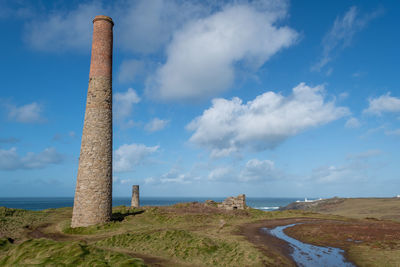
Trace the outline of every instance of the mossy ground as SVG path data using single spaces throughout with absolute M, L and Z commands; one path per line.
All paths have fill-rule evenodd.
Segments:
M 333 215 L 325 215 L 297 210 L 266 212 L 252 209 L 231 211 L 224 211 L 212 206 L 207 206 L 200 203 L 184 203 L 167 207 L 145 207 L 141 209 L 133 209 L 123 206 L 113 208 L 113 221 L 107 224 L 78 228 L 69 228 L 72 208 L 53 209 L 41 211 L 30 211 L 0 208 L 0 266 L 11 266 L 28 265 L 51 266 L 144 266 L 144 264 L 162 266 L 279 266 L 284 260 L 283 255 L 274 252 L 265 253 L 239 233 L 242 225 L 263 220 L 271 220 L 287 218 L 312 218 L 327 219 L 338 224 L 349 223 L 355 220 Z M 356 262 L 362 266 L 378 266 L 372 257 L 388 261 L 395 260 L 398 254 L 390 252 L 397 249 L 397 244 L 389 250 L 388 237 L 382 236 L 370 243 L 355 243 L 347 248 L 348 256 L 359 255 Z M 323 240 L 329 243 L 329 231 L 312 235 L 314 229 L 305 229 L 302 239 L 312 236 L 317 243 Z M 368 220 L 372 224 L 378 221 Z

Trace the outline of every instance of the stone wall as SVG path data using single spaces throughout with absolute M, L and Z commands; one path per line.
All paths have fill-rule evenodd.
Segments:
M 219 208 L 223 208 L 227 210 L 231 210 L 240 209 L 242 210 L 246 208 L 246 205 L 245 194 L 242 194 L 236 197 L 229 197 L 219 204 L 218 205 Z

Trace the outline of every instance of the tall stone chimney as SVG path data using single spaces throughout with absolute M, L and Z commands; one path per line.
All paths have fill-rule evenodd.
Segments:
M 133 185 L 132 188 L 132 194 L 131 207 L 138 208 L 140 207 L 139 194 L 139 185 Z
M 71 227 L 82 227 L 110 221 L 112 212 L 112 60 L 113 38 L 113 27 L 114 23 L 110 17 L 101 15 L 95 17 L 93 21 L 93 34 L 91 59 L 87 99 L 79 163 L 72 219 Z

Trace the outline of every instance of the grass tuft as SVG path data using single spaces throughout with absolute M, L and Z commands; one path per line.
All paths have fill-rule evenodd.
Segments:
M 100 247 L 108 247 L 129 249 L 139 253 L 147 253 L 175 259 L 183 262 L 209 266 L 211 265 L 218 266 L 261 266 L 265 258 L 259 251 L 255 250 L 250 246 L 237 242 L 208 237 L 183 230 L 159 230 L 161 231 L 142 233 L 129 233 L 117 235 L 111 237 L 97 242 L 96 245 Z
M 0 266 L 24 266 L 28 265 L 51 266 L 145 266 L 142 260 L 133 258 L 127 255 L 120 253 L 101 249 L 90 246 L 80 242 L 60 242 L 44 239 L 36 239 L 26 241 L 18 245 L 8 245 L 9 247 L 7 251 L 0 259 Z

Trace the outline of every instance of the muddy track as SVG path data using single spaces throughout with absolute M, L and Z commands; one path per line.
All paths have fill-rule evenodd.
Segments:
M 253 244 L 265 254 L 270 257 L 274 258 L 276 262 L 276 266 L 296 266 L 296 264 L 290 255 L 292 250 L 288 243 L 276 237 L 262 231 L 261 228 L 272 228 L 285 225 L 296 223 L 313 223 L 325 221 L 332 221 L 330 220 L 326 220 L 307 218 L 290 218 L 286 219 L 263 220 L 258 222 L 245 224 L 240 227 L 240 234 L 244 236 L 247 240 Z

